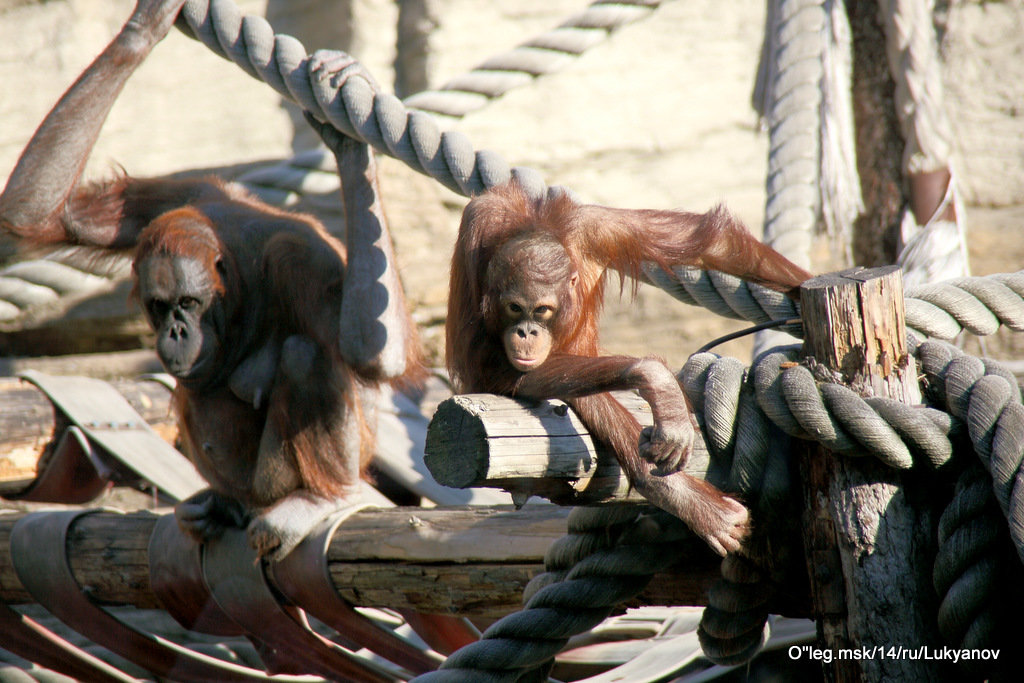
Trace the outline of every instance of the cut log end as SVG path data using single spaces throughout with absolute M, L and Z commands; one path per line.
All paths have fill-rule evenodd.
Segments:
M 457 396 L 441 402 L 435 412 L 426 440 L 426 464 L 438 482 L 455 488 L 468 488 L 486 476 L 486 470 L 489 459 L 488 444 L 483 423 L 473 417 L 479 410 L 479 406 L 467 397 Z M 456 453 L 458 457 L 446 457 Z

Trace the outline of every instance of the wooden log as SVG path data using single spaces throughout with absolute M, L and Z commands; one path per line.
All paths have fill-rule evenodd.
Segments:
M 906 144 L 901 132 L 894 97 L 895 87 L 886 52 L 886 40 L 879 16 L 879 3 L 847 3 L 853 49 L 851 100 L 854 116 L 857 167 L 864 208 L 854 223 L 851 243 L 853 262 L 866 266 L 879 266 L 896 262 L 902 214 L 908 202 L 907 184 L 902 168 L 902 151 Z
M 838 681 L 887 680 L 944 680 L 940 662 L 880 656 L 860 659 L 840 656 L 841 651 L 884 652 L 893 645 L 911 648 L 941 645 L 936 628 L 938 602 L 929 585 L 935 548 L 934 533 L 935 511 L 920 501 L 927 501 L 926 483 L 916 482 L 872 457 L 845 458 L 814 448 L 803 462 L 806 508 L 804 521 L 806 556 L 812 587 L 813 609 L 826 645 L 835 656 L 824 665 L 827 679 Z M 809 280 L 800 289 L 806 354 L 841 378 L 842 382 L 863 396 L 883 396 L 914 404 L 921 401 L 913 358 L 907 354 L 901 273 L 895 266 L 866 270 L 860 268 Z
M 510 506 L 492 507 L 363 509 L 341 523 L 329 546 L 328 569 L 339 594 L 354 605 L 495 618 L 521 608 L 521 592 L 531 577 L 543 570 L 543 555 L 551 543 L 565 534 L 568 509 L 552 505 L 536 505 L 517 510 Z M 151 590 L 147 552 L 149 538 L 159 516 L 149 512 L 122 514 L 100 511 L 77 518 L 69 531 L 67 552 L 72 573 L 80 585 L 88 588 L 93 598 L 104 603 L 152 608 L 161 606 Z M 718 576 L 718 558 L 697 539 L 679 544 L 680 565 L 657 577 L 633 604 L 702 605 L 707 590 Z M 16 576 L 10 553 L 10 532 L 23 513 L 0 514 L 0 601 L 14 605 L 33 601 Z
M 0 378 L 0 495 L 11 495 L 25 489 L 35 477 L 39 458 L 44 448 L 54 436 L 56 416 L 52 403 L 38 388 L 31 384 L 15 378 Z M 112 386 L 127 399 L 130 405 L 170 444 L 177 439 L 177 423 L 170 407 L 170 391 L 160 383 L 143 380 L 117 380 L 111 382 Z
M 15 378 L 0 378 L 0 453 L 4 452 L 9 444 L 53 435 L 54 415 L 52 403 L 38 388 L 31 384 Z M 146 380 L 117 380 L 109 383 L 122 395 L 148 424 L 174 424 L 175 420 L 170 407 L 170 392 L 162 383 Z
M 112 381 L 136 377 L 147 374 L 165 372 L 154 350 L 150 349 L 134 349 L 120 352 L 71 354 L 59 356 L 0 357 L 0 375 L 13 377 L 27 370 L 33 370 L 50 375 L 71 375 L 91 377 Z
M 523 503 L 531 496 L 540 496 L 558 504 L 573 505 L 620 500 L 644 500 L 629 485 L 613 454 L 605 448 L 596 446 L 587 429 L 571 409 L 561 401 L 546 401 L 533 405 L 490 394 L 469 394 L 452 397 L 440 404 L 428 428 L 425 462 L 432 475 L 441 484 L 457 488 L 478 487 L 500 488 L 511 492 L 514 502 Z M 635 394 L 622 392 L 615 395 L 645 427 L 653 423 L 648 403 Z M 693 452 L 685 468 L 686 472 L 703 480 L 706 476 L 708 461 L 707 447 L 698 434 Z

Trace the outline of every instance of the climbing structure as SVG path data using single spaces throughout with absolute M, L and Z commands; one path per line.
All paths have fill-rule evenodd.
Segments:
M 1005 327 L 1024 332 L 1024 271 L 1018 273 L 923 283 L 908 289 L 905 300 L 909 355 L 922 375 L 923 406 L 857 394 L 793 347 L 773 348 L 750 364 L 704 352 L 692 356 L 678 374 L 700 420 L 711 462 L 707 478 L 744 498 L 758 516 L 793 508 L 796 488 L 789 454 L 794 440 L 813 441 L 840 457 L 874 456 L 891 470 L 951 476 L 948 501 L 939 523 L 932 584 L 940 601 L 937 629 L 951 647 L 976 648 L 989 644 L 1006 616 L 992 576 L 1019 576 L 1020 563 L 1007 563 L 1007 547 L 1024 559 L 1024 490 L 1016 484 L 1024 457 L 1024 410 L 1016 378 L 997 363 L 968 356 L 950 343 L 964 330 L 985 336 Z M 543 572 L 528 585 L 522 609 L 497 621 L 476 641 L 452 653 L 438 670 L 423 674 L 415 680 L 544 680 L 555 656 L 572 637 L 593 627 L 678 561 L 672 550 L 690 534 L 676 518 L 642 506 L 606 506 L 573 510 L 568 534 L 550 547 Z M 309 55 L 297 39 L 275 34 L 263 18 L 243 15 L 230 0 L 189 0 L 182 13 L 184 31 L 322 120 L 467 197 L 515 178 L 535 197 L 568 190 L 551 186 L 533 169 L 511 166 L 495 153 L 478 150 L 458 131 L 442 131 L 425 109 L 459 117 L 466 109 L 433 102 L 435 93 L 400 100 L 355 77 L 339 89 L 310 77 L 305 67 Z M 772 520 L 749 553 L 725 558 L 699 631 L 705 653 L 715 661 L 731 665 L 747 662 L 764 643 L 778 587 L 792 585 L 794 531 Z M 578 18 L 441 89 L 477 103 L 523 80 L 551 69 L 523 56 L 558 46 L 567 54 L 577 54 L 622 22 L 646 15 L 656 3 L 596 3 Z M 754 323 L 800 318 L 800 309 L 782 295 L 714 273 L 683 269 L 670 273 L 651 267 L 646 279 L 684 302 Z M 280 671 L 290 671 L 307 645 L 313 653 L 314 673 L 372 679 L 419 673 L 437 662 L 415 658 L 401 643 L 390 655 L 406 668 L 378 670 L 362 661 L 354 674 L 347 656 L 290 623 L 288 610 L 275 602 L 276 586 L 260 588 L 275 619 L 263 643 L 281 651 Z M 781 153 L 795 150 L 783 134 L 807 131 L 785 123 L 777 107 L 767 114 L 773 128 L 773 159 L 766 216 L 770 237 L 797 223 L 781 201 L 820 179 L 820 167 L 798 178 Z M 844 31 L 822 3 L 773 3 L 772 25 Z M 22 559 L 34 554 L 28 540 L 41 524 L 63 546 L 73 516 L 52 520 L 32 518 L 13 534 Z M 187 567 L 198 591 L 197 570 L 224 592 L 233 590 L 227 580 L 243 550 L 215 552 L 211 568 Z M 801 143 L 808 157 L 820 163 L 823 103 L 812 101 L 816 124 Z M 820 54 L 781 66 L 772 76 L 776 106 L 791 74 Z M 250 612 L 225 610 L 250 633 L 264 627 Z M 209 662 L 183 655 L 196 669 L 175 672 L 185 679 L 202 680 Z M 170 669 L 156 668 L 170 650 L 144 641 L 140 648 L 154 647 L 153 670 L 172 676 Z M 820 196 L 803 206 L 809 228 L 819 221 Z M 117 678 L 98 663 L 83 659 L 76 670 Z M 326 530 L 308 564 L 323 562 L 330 536 Z M 322 168 L 317 151 L 292 164 L 313 171 Z M 290 595 L 295 604 L 315 614 L 309 593 Z M 291 565 L 272 579 L 296 586 Z M 837 222 L 849 221 L 857 203 L 840 211 Z M 254 680 L 263 675 L 239 670 L 237 680 Z M 245 577 L 258 587 L 266 578 L 258 572 Z M 791 322 L 787 331 L 800 336 L 801 324 Z M 176 587 L 161 581 L 164 597 Z M 30 583 L 31 566 L 18 571 Z

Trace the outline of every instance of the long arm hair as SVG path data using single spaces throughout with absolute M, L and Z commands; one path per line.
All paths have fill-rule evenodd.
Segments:
M 755 238 L 746 227 L 721 206 L 702 214 L 676 211 L 619 209 L 593 205 L 584 205 L 577 208 L 568 237 L 581 252 L 629 277 L 639 278 L 643 262 L 652 262 L 667 270 L 674 266 L 683 265 L 724 272 L 785 293 L 792 293 L 810 274 Z

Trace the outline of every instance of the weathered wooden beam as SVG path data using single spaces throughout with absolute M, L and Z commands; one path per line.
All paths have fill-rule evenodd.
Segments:
M 51 401 L 36 386 L 15 378 L 0 378 L 0 495 L 9 495 L 24 490 L 35 478 L 39 456 L 54 436 L 56 417 Z M 177 438 L 177 424 L 170 407 L 170 391 L 160 383 L 144 380 L 114 380 L 111 384 L 158 434 L 171 444 Z
M 559 504 L 571 505 L 618 500 L 643 500 L 629 485 L 613 454 L 606 449 L 596 446 L 587 429 L 567 405 L 559 401 L 547 401 L 534 405 L 491 394 L 467 394 L 453 397 L 440 404 L 428 428 L 425 462 L 432 475 L 441 484 L 457 488 L 478 487 L 500 488 L 509 491 L 517 503 L 538 495 Z M 684 471 L 701 479 L 705 478 L 709 461 L 706 446 L 698 435 L 693 453 Z M 616 393 L 617 397 L 644 426 L 652 424 L 650 408 L 644 400 L 632 393 Z
M 806 485 L 804 531 L 813 607 L 825 645 L 835 653 L 845 650 L 881 651 L 896 642 L 912 650 L 941 644 L 936 627 L 938 602 L 929 582 L 920 579 L 931 575 L 937 514 L 927 489 L 932 483 L 917 482 L 872 457 L 852 458 L 833 455 L 818 448 L 801 463 Z M 913 358 L 907 353 L 901 274 L 896 265 L 867 270 L 860 268 L 811 279 L 800 288 L 805 335 L 804 351 L 820 365 L 834 372 L 846 385 L 863 396 L 882 396 L 913 404 L 921 401 Z M 882 680 L 951 680 L 940 661 L 905 658 L 850 659 L 837 656 L 825 662 L 826 679 L 841 681 Z
M 53 436 L 54 414 L 51 401 L 34 385 L 15 378 L 0 378 L 0 454 L 11 444 Z M 161 383 L 145 380 L 117 380 L 110 383 L 129 403 L 147 423 L 174 425 L 176 421 L 170 409 L 170 391 Z
M 55 356 L 0 357 L 0 375 L 14 377 L 28 369 L 51 375 L 63 376 L 70 375 L 92 377 L 109 381 L 137 377 L 147 374 L 165 372 L 154 350 L 150 349 L 131 349 L 133 350 L 102 353 L 86 353 Z
M 568 509 L 552 505 L 533 505 L 517 510 L 510 506 L 492 507 L 363 509 L 341 523 L 330 542 L 327 559 L 329 572 L 340 595 L 356 606 L 378 607 L 478 617 L 497 617 L 520 608 L 522 591 L 529 579 L 543 570 L 543 556 L 549 545 L 565 533 Z M 159 516 L 149 512 L 128 513 L 96 512 L 75 519 L 68 535 L 67 556 L 72 573 L 79 584 L 89 589 L 92 597 L 100 602 L 152 608 L 161 606 L 151 589 L 147 551 L 150 537 Z M 678 544 L 679 566 L 655 578 L 633 604 L 704 605 L 707 588 L 719 577 L 719 560 L 702 542 L 695 539 Z M 23 513 L 0 514 L 0 601 L 15 604 L 34 602 L 15 574 L 10 553 L 10 535 Z

